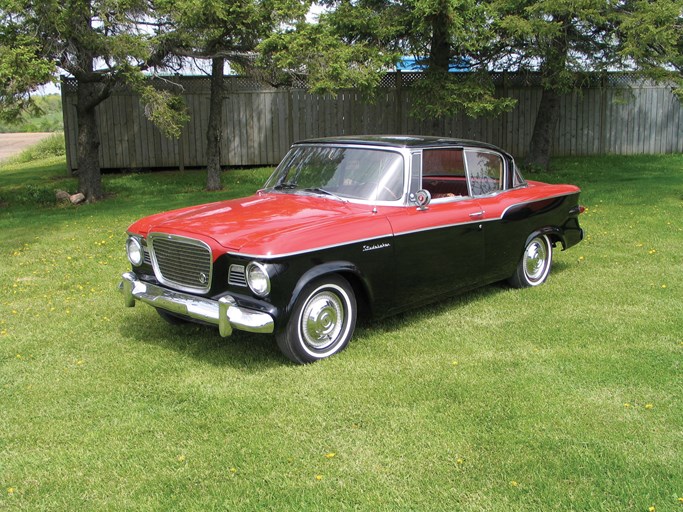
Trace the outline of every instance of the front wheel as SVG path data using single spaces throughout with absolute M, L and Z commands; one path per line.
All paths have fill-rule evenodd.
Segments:
M 345 348 L 354 332 L 357 315 L 356 300 L 352 289 L 348 282 L 340 276 L 332 275 L 318 279 L 308 284 L 302 291 L 296 302 L 286 328 L 276 336 L 278 346 L 284 355 L 294 362 L 301 364 L 312 362 L 334 355 Z
M 508 281 L 513 287 L 520 288 L 537 286 L 543 283 L 547 278 L 551 269 L 552 259 L 552 246 L 549 239 L 546 235 L 540 235 L 533 238 L 526 246 L 522 257 L 513 276 Z

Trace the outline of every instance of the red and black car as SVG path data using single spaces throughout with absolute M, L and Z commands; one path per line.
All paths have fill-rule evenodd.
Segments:
M 294 145 L 260 191 L 253 196 L 181 209 L 143 218 L 128 228 L 127 252 L 133 270 L 123 274 L 122 289 L 127 307 L 138 301 L 149 303 L 169 322 L 193 321 L 218 325 L 222 336 L 229 336 L 234 329 L 275 334 L 279 348 L 292 362 L 305 363 L 328 357 L 342 350 L 352 337 L 359 313 L 382 317 L 503 279 L 517 288 L 542 284 L 550 272 L 553 247 L 566 249 L 581 241 L 579 188 L 572 185 L 553 185 L 524 180 L 510 155 L 492 145 L 467 140 L 414 136 L 365 136 L 307 140 Z

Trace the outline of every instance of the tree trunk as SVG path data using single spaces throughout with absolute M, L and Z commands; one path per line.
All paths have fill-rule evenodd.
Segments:
M 78 82 L 77 95 L 78 143 L 77 154 L 79 185 L 79 192 L 83 193 L 88 202 L 94 201 L 103 197 L 99 157 L 99 149 L 100 141 L 95 110 L 96 103 L 94 99 L 97 95 L 98 84 L 87 82 Z
M 555 129 L 559 120 L 560 108 L 560 95 L 557 91 L 550 89 L 543 89 L 542 95 L 536 119 L 532 136 L 524 162 L 525 167 L 538 168 L 544 170 L 548 170 Z
M 224 58 L 212 58 L 212 70 L 210 94 L 210 107 L 207 131 L 206 133 L 207 147 L 207 190 L 213 191 L 222 189 L 221 178 L 221 158 L 220 151 L 223 120 L 222 108 L 223 100 L 224 62 Z

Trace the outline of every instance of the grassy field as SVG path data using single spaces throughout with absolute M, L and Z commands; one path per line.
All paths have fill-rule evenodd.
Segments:
M 204 172 L 113 175 L 105 178 L 108 200 L 78 208 L 51 205 L 56 187 L 75 192 L 75 181 L 65 178 L 63 156 L 0 168 L 0 510 L 179 510 L 644 511 L 683 511 L 683 155 L 655 157 L 608 157 L 555 160 L 553 173 L 526 177 L 581 185 L 586 240 L 566 253 L 557 252 L 550 280 L 538 289 L 514 290 L 498 284 L 405 315 L 361 326 L 348 349 L 334 358 L 308 366 L 292 366 L 279 353 L 271 337 L 240 333 L 223 340 L 215 329 L 196 326 L 169 327 L 148 307 L 125 308 L 115 286 L 128 266 L 124 253 L 125 230 L 133 220 L 156 211 L 250 193 L 266 179 L 268 169 L 224 172 L 225 192 L 203 193 Z

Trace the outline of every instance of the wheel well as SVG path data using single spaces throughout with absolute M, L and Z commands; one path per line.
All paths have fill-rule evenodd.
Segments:
M 356 299 L 358 316 L 361 318 L 366 318 L 372 316 L 372 309 L 368 291 L 365 285 L 358 275 L 351 272 L 337 272 L 337 274 L 346 279 L 352 288 Z

